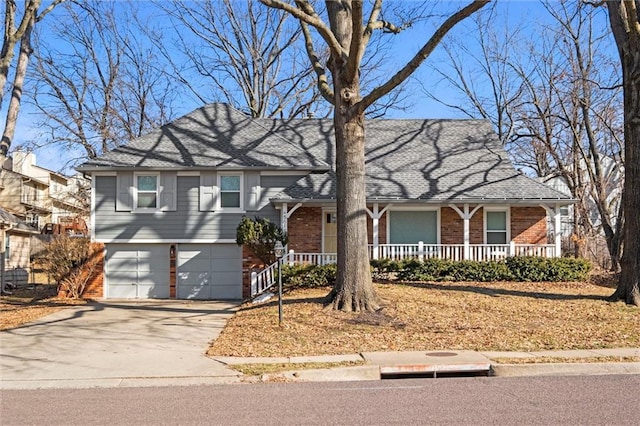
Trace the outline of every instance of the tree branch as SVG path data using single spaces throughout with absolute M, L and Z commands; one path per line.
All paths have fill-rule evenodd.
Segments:
M 296 0 L 297 8 L 280 0 L 258 0 L 265 6 L 282 10 L 288 13 L 303 22 L 314 27 L 325 41 L 334 54 L 340 57 L 345 53 L 340 44 L 333 34 L 330 28 L 325 25 L 325 24 L 313 9 L 310 3 L 306 0 Z
M 427 42 L 411 60 L 399 71 L 386 82 L 372 91 L 359 102 L 363 110 L 372 104 L 378 99 L 385 95 L 402 83 L 416 70 L 433 51 L 442 39 L 455 25 L 483 7 L 491 1 L 489 0 L 475 0 L 464 8 L 452 15 L 444 22 Z
M 333 105 L 335 104 L 334 93 L 328 80 L 326 71 L 314 49 L 311 35 L 307 24 L 301 21 L 300 23 L 305 42 L 305 47 L 313 69 L 317 76 L 318 80 L 318 89 L 325 100 L 326 100 Z
M 352 34 L 348 57 L 345 72 L 345 78 L 348 82 L 353 80 L 359 71 L 360 65 L 360 59 L 364 53 L 365 47 L 363 33 L 363 7 L 361 0 L 353 0 L 351 13 L 352 23 Z

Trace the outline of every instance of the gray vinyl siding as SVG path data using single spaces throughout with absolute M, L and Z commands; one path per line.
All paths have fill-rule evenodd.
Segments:
M 243 215 L 250 217 L 258 216 L 267 218 L 279 224 L 280 214 L 269 202 L 269 198 L 297 180 L 299 176 L 263 176 L 260 181 L 260 196 L 255 210 L 245 210 L 245 213 L 226 213 L 218 211 L 200 211 L 199 206 L 200 176 L 177 176 L 177 210 L 156 213 L 136 213 L 116 210 L 117 185 L 115 176 L 95 176 L 95 236 L 98 241 L 125 240 L 149 240 L 169 242 L 179 240 L 235 240 L 237 226 Z M 245 187 L 245 193 L 252 189 Z
M 269 200 L 281 192 L 295 183 L 305 175 L 285 175 L 275 176 L 271 176 L 261 176 L 261 195 L 259 203 L 260 208 L 269 205 Z

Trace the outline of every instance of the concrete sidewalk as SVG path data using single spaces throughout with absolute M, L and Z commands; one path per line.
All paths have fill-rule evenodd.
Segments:
M 369 352 L 360 354 L 295 357 L 254 358 L 236 357 L 214 357 L 217 361 L 231 366 L 242 364 L 291 364 L 291 369 L 281 373 L 266 374 L 260 379 L 266 381 L 282 379 L 295 381 L 378 380 L 385 376 L 400 377 L 404 374 L 431 376 L 436 377 L 440 374 L 464 374 L 485 373 L 498 376 L 522 376 L 592 374 L 640 374 L 640 362 L 597 362 L 598 358 L 609 357 L 640 357 L 640 348 L 619 348 L 613 349 L 576 350 L 521 352 L 430 351 L 394 352 Z M 313 370 L 296 369 L 296 364 L 305 363 L 339 363 L 342 362 L 363 362 L 361 366 L 320 369 Z M 495 361 L 505 359 L 524 359 L 540 362 L 531 364 L 500 364 Z M 540 363 L 546 359 L 552 359 L 553 363 Z M 573 362 L 562 362 L 569 359 Z M 585 362 L 574 362 L 579 359 Z
M 115 301 L 111 300 L 65 309 L 20 327 L 0 332 L 0 389 L 78 388 L 95 387 L 126 387 L 237 383 L 257 379 L 243 377 L 232 369 L 233 365 L 283 363 L 292 365 L 288 372 L 265 375 L 261 380 L 319 381 L 379 380 L 393 375 L 420 374 L 438 376 L 443 374 L 470 373 L 492 374 L 500 376 L 582 374 L 640 374 L 640 363 L 598 363 L 598 357 L 640 357 L 640 348 L 529 352 L 424 351 L 402 352 L 368 352 L 347 355 L 263 358 L 223 357 L 208 358 L 203 354 L 211 340 L 216 338 L 236 309 L 238 304 L 215 302 L 158 301 Z M 359 366 L 311 370 L 297 369 L 296 364 L 313 362 L 334 363 L 346 361 L 363 363 Z M 552 357 L 554 363 L 510 365 L 495 362 L 504 358 L 539 360 Z M 563 363 L 562 359 L 583 359 L 589 363 Z
M 220 302 L 150 301 L 136 302 L 111 300 L 65 309 L 20 327 L 0 332 L 0 389 L 133 386 L 204 383 L 224 383 L 238 381 L 239 374 L 223 364 L 205 356 L 204 352 L 211 340 L 215 339 L 237 308 L 237 304 Z

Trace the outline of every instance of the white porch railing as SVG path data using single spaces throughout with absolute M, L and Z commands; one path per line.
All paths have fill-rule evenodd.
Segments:
M 283 259 L 289 266 L 293 266 L 295 264 L 310 264 L 319 265 L 332 264 L 337 263 L 337 253 L 297 253 L 292 250 L 290 250 L 287 256 Z
M 408 258 L 416 258 L 422 260 L 430 258 L 435 258 L 455 260 L 465 260 L 465 246 L 461 244 L 419 244 L 383 244 L 377 246 L 377 257 L 375 252 L 376 248 L 370 244 L 368 248 L 369 258 L 400 260 Z M 512 244 L 469 244 L 468 249 L 468 260 L 481 261 L 500 260 L 510 256 L 530 256 L 553 257 L 557 256 L 555 244 Z M 337 263 L 337 253 L 298 253 L 291 250 L 280 260 L 285 264 L 292 266 L 296 264 L 309 264 L 320 265 Z M 251 290 L 252 296 L 258 295 L 277 283 L 277 262 L 257 273 L 253 272 L 251 276 Z
M 534 244 L 470 244 L 468 248 L 469 254 L 465 256 L 465 244 L 428 244 L 418 243 L 416 244 L 383 244 L 377 246 L 377 257 L 374 245 L 369 245 L 369 258 L 400 260 L 407 258 L 416 258 L 422 260 L 429 258 L 436 258 L 460 261 L 466 259 L 476 261 L 500 260 L 510 256 L 533 256 L 556 257 L 556 247 L 552 244 L 544 244 L 540 245 Z
M 272 286 L 277 284 L 278 264 L 277 262 L 258 272 L 251 272 L 251 296 L 253 297 L 257 295 L 262 293 Z

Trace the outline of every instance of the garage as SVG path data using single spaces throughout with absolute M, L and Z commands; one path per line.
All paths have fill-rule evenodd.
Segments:
M 170 293 L 169 252 L 171 246 L 159 244 L 106 244 L 105 277 L 106 284 L 105 297 L 110 298 L 142 299 L 157 298 L 169 298 Z
M 200 299 L 204 300 L 227 299 L 242 299 L 242 255 L 241 248 L 235 244 L 179 244 L 177 250 L 177 298 L 182 299 Z

